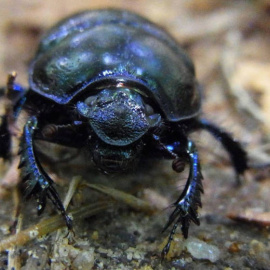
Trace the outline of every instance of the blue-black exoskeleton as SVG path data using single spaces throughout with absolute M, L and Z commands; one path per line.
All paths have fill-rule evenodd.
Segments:
M 41 41 L 29 70 L 29 86 L 26 90 L 14 82 L 15 76 L 11 75 L 8 80 L 6 95 L 12 106 L 2 118 L 0 155 L 4 158 L 9 157 L 8 148 L 1 145 L 10 145 L 10 138 L 7 118 L 15 120 L 22 111 L 27 112 L 28 116 L 20 141 L 20 169 L 26 197 L 36 196 L 39 214 L 44 210 L 47 198 L 51 200 L 63 215 L 68 227 L 72 229 L 72 222 L 65 210 L 52 180 L 41 166 L 34 144 L 34 140 L 42 140 L 68 146 L 87 149 L 95 163 L 105 173 L 122 172 L 134 167 L 138 160 L 153 156 L 172 159 L 172 169 L 181 173 L 186 162 L 190 166 L 189 175 L 184 189 L 173 205 L 174 209 L 169 218 L 164 230 L 172 225 L 172 229 L 162 255 L 166 255 L 178 224 L 180 224 L 183 235 L 187 239 L 190 223 L 200 224 L 197 208 L 201 207 L 202 177 L 198 153 L 194 142 L 188 138 L 191 132 L 201 129 L 209 131 L 224 147 L 228 152 L 237 175 L 241 175 L 248 168 L 246 153 L 231 136 L 208 121 L 200 118 L 201 97 L 192 61 L 186 53 L 167 32 L 145 19 L 128 11 L 106 9 L 81 12 L 64 20 L 48 31 Z

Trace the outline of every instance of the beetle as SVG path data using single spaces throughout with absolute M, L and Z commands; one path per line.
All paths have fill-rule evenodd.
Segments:
M 38 215 L 44 210 L 47 199 L 51 200 L 63 216 L 68 228 L 72 229 L 72 221 L 64 208 L 53 181 L 42 167 L 33 142 L 40 140 L 56 143 L 60 145 L 86 149 L 91 155 L 93 161 L 100 170 L 106 173 L 125 172 L 134 167 L 140 159 L 155 157 L 172 159 L 172 170 L 181 173 L 186 162 L 189 166 L 189 174 L 184 188 L 178 199 L 173 204 L 174 208 L 163 231 L 172 226 L 167 243 L 162 252 L 162 257 L 168 253 L 173 236 L 179 224 L 184 237 L 187 238 L 190 223 L 200 224 L 198 210 L 201 205 L 201 193 L 203 193 L 202 176 L 197 147 L 189 137 L 190 133 L 200 129 L 210 132 L 223 145 L 229 155 L 238 178 L 248 169 L 246 153 L 238 142 L 233 139 L 230 134 L 205 119 L 200 119 L 201 107 L 201 91 L 196 79 L 193 62 L 187 54 L 171 36 L 161 28 L 140 16 L 125 10 L 103 9 L 82 12 L 65 19 L 49 30 L 42 39 L 29 69 L 29 88 L 25 89 L 16 83 L 14 74 L 9 76 L 6 95 L 12 106 L 3 116 L 0 128 L 1 144 L 10 146 L 10 123 L 16 120 L 22 111 L 27 112 L 28 116 L 20 140 L 20 170 L 26 198 L 35 197 L 37 201 Z M 9 155 L 10 147 L 1 147 L 0 156 L 6 159 Z

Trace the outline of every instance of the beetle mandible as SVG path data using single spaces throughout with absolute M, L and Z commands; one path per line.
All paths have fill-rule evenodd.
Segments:
M 202 176 L 197 149 L 193 141 L 189 139 L 189 134 L 200 129 L 206 130 L 219 140 L 229 154 L 237 176 L 243 174 L 248 167 L 246 153 L 239 144 L 225 131 L 206 120 L 200 118 L 201 98 L 200 89 L 196 80 L 193 62 L 186 53 L 168 33 L 149 21 L 133 13 L 122 10 L 105 9 L 81 12 L 60 22 L 43 37 L 29 69 L 29 88 L 25 89 L 14 82 L 15 76 L 10 76 L 6 93 L 12 104 L 12 116 L 15 120 L 22 111 L 27 111 L 28 116 L 20 141 L 20 169 L 26 197 L 36 196 L 39 214 L 44 210 L 47 198 L 51 200 L 62 214 L 70 230 L 73 224 L 65 210 L 52 180 L 42 167 L 36 154 L 34 140 L 42 140 L 68 146 L 87 149 L 98 168 L 107 173 L 122 172 L 131 168 L 146 155 L 172 159 L 172 167 L 177 173 L 182 171 L 184 162 L 189 164 L 189 175 L 183 191 L 173 205 L 174 209 L 169 218 L 164 230 L 173 225 L 167 245 L 163 249 L 162 256 L 166 256 L 176 229 L 180 223 L 183 236 L 187 239 L 190 223 L 200 224 L 198 210 L 201 206 Z M 10 134 L 7 120 L 10 116 L 8 111 L 3 117 L 0 129 L 1 135 L 0 157 L 8 158 L 10 149 Z

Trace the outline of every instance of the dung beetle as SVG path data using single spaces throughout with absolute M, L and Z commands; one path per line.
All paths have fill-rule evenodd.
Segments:
M 45 171 L 39 161 L 34 142 L 40 140 L 56 143 L 60 145 L 86 149 L 99 169 L 106 173 L 124 172 L 134 168 L 139 159 L 156 157 L 172 159 L 172 169 L 177 172 L 183 172 L 185 162 L 189 165 L 189 175 L 182 193 L 173 204 L 174 209 L 169 218 L 164 230 L 173 225 L 167 243 L 162 252 L 162 257 L 168 253 L 176 228 L 180 223 L 183 236 L 187 239 L 190 223 L 200 224 L 198 210 L 201 206 L 202 176 L 197 149 L 193 141 L 189 139 L 189 134 L 200 129 L 207 130 L 222 144 L 229 154 L 237 176 L 241 176 L 248 167 L 246 153 L 237 141 L 232 138 L 230 134 L 204 119 L 200 119 L 201 99 L 200 88 L 196 80 L 193 62 L 186 53 L 166 31 L 138 15 L 122 10 L 105 9 L 81 12 L 62 21 L 48 31 L 41 41 L 29 70 L 29 88 L 25 89 L 16 83 L 14 74 L 9 77 L 6 94 L 12 106 L 2 118 L 0 130 L 1 136 L 1 145 L 10 145 L 10 119 L 16 120 L 21 112 L 27 112 L 28 118 L 25 123 L 20 141 L 20 162 L 19 167 L 27 198 L 34 196 L 37 200 L 39 214 L 44 210 L 47 198 L 51 200 L 64 217 L 68 228 L 72 228 L 71 219 L 66 212 L 52 180 Z M 5 158 L 9 156 L 10 147 L 2 147 L 0 151 L 1 157 Z

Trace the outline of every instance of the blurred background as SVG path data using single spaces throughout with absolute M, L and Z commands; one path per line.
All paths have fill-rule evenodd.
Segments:
M 205 193 L 203 198 L 202 221 L 205 225 L 196 230 L 206 230 L 209 235 L 205 238 L 214 242 L 214 236 L 209 236 L 212 227 L 222 223 L 223 228 L 230 237 L 226 240 L 226 235 L 218 234 L 221 238 L 215 243 L 220 247 L 226 243 L 217 264 L 206 263 L 188 253 L 184 258 L 192 258 L 191 261 L 186 260 L 179 261 L 179 252 L 172 255 L 172 259 L 164 264 L 163 268 L 190 269 L 231 269 L 269 269 L 270 262 L 269 231 L 260 228 L 270 226 L 270 184 L 269 169 L 257 165 L 270 163 L 270 11 L 270 0 L 154 0 L 97 1 L 69 0 L 0 0 L 0 84 L 4 86 L 8 72 L 15 70 L 18 74 L 17 81 L 27 87 L 27 70 L 38 43 L 43 33 L 61 19 L 73 13 L 88 9 L 110 7 L 127 9 L 146 17 L 169 31 L 186 50 L 194 61 L 198 80 L 203 85 L 203 116 L 225 128 L 241 141 L 249 154 L 251 164 L 255 169 L 250 170 L 243 188 L 239 190 L 233 189 L 233 178 L 228 157 L 213 139 L 205 134 L 194 135 L 194 139 L 199 146 L 203 165 Z M 137 262 L 138 269 L 153 269 L 140 267 L 160 267 L 157 249 L 153 248 L 152 253 L 140 258 L 132 265 L 132 260 L 126 262 L 133 270 Z M 213 214 L 227 216 L 249 224 L 235 228 L 233 224 L 223 220 L 213 221 Z M 171 174 L 168 167 L 162 175 Z M 239 237 L 231 236 L 236 230 Z M 174 199 L 167 198 L 169 203 Z M 143 264 L 143 258 L 147 263 Z M 231 264 L 225 262 L 230 260 Z

